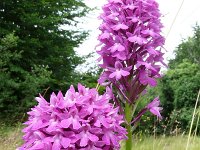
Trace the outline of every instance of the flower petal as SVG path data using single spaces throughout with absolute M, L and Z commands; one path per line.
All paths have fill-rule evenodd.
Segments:
M 81 125 L 77 119 L 73 119 L 73 124 L 72 122 L 73 126 L 73 129 L 77 129 L 81 128 Z
M 52 150 L 61 150 L 61 146 L 59 142 L 57 141 L 55 141 L 52 146 Z
M 93 142 L 95 142 L 99 140 L 99 138 L 95 135 L 88 132 L 87 135 L 88 133 L 88 138 Z
M 70 144 L 71 140 L 68 138 L 64 138 L 64 136 L 61 140 L 61 144 L 64 148 L 68 148 Z
M 67 118 L 69 119 L 65 119 L 60 122 L 61 127 L 65 128 L 69 128 L 70 124 L 72 124 L 72 118 Z
M 83 147 L 85 147 L 88 143 L 88 139 L 89 141 L 88 137 L 82 137 L 80 142 L 80 146 Z
M 110 137 L 106 134 L 104 134 L 102 138 L 102 139 L 105 143 L 106 145 L 110 145 Z

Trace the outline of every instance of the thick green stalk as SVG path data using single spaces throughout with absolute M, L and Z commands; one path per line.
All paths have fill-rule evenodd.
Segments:
M 126 128 L 128 133 L 127 137 L 128 135 L 128 139 L 126 141 L 125 146 L 126 150 L 131 150 L 132 149 L 132 145 L 133 141 L 132 132 L 131 121 L 133 112 L 131 111 L 133 111 L 132 107 L 133 109 L 132 105 L 131 105 L 127 103 L 125 105 L 125 112 L 126 122 L 127 120 Z

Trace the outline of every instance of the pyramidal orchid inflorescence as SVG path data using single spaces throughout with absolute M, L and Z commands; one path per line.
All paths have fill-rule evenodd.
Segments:
M 123 121 L 123 117 L 118 114 L 118 108 L 114 108 L 113 104 L 109 103 L 109 100 L 113 97 L 112 93 L 108 87 L 107 91 L 104 95 L 99 95 L 96 89 L 89 89 L 79 84 L 78 87 L 78 91 L 77 93 L 72 85 L 64 96 L 60 91 L 57 95 L 53 93 L 50 98 L 50 102 L 48 102 L 41 96 L 36 98 L 38 105 L 33 108 L 29 113 L 29 120 L 25 124 L 28 126 L 22 130 L 25 134 L 23 138 L 25 142 L 23 146 L 17 149 L 22 150 L 74 150 L 78 149 L 87 150 L 102 150 L 119 149 L 120 145 L 119 144 L 120 141 L 126 138 L 126 129 L 120 126 Z
M 98 81 L 100 85 L 109 86 L 114 90 L 115 96 L 114 101 L 120 108 L 121 113 L 124 114 L 126 121 L 126 126 L 128 133 L 128 139 L 126 142 L 126 150 L 132 149 L 132 134 L 133 130 L 132 125 L 136 127 L 142 116 L 148 110 L 160 119 L 162 118 L 160 113 L 161 107 L 159 107 L 160 103 L 159 98 L 156 98 L 135 115 L 135 111 L 137 106 L 145 92 L 147 86 L 155 87 L 157 84 L 156 79 L 161 77 L 160 70 L 162 65 L 167 66 L 163 61 L 163 57 L 164 53 L 160 52 L 163 47 L 165 39 L 161 34 L 162 25 L 160 21 L 161 14 L 160 14 L 156 0 L 108 0 L 108 3 L 102 7 L 103 11 L 99 18 L 103 20 L 103 21 L 99 28 L 102 31 L 98 38 L 100 43 L 97 47 L 97 53 L 101 56 L 98 60 L 103 71 Z
M 117 90 L 123 98 L 120 99 L 121 102 L 132 104 L 135 104 L 139 97 L 147 86 L 155 87 L 157 85 L 156 78 L 161 78 L 160 72 L 161 64 L 165 65 L 161 49 L 164 43 L 164 38 L 161 34 L 161 28 L 163 27 L 160 21 L 161 15 L 159 11 L 157 2 L 154 0 L 108 0 L 107 4 L 103 6 L 103 13 L 99 16 L 103 21 L 99 28 L 102 32 L 98 38 L 100 42 L 100 49 L 96 51 L 100 56 L 99 61 L 101 62 L 100 67 L 104 69 L 98 81 L 102 85 L 113 85 Z

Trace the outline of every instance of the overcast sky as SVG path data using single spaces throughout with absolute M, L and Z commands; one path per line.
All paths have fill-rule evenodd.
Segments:
M 178 45 L 181 41 L 181 39 L 186 38 L 192 35 L 193 31 L 192 27 L 197 23 L 200 25 L 200 0 L 157 0 L 160 6 L 160 10 L 164 17 L 162 17 L 162 22 L 164 26 L 163 31 L 163 35 L 167 36 L 168 32 L 169 34 L 166 40 L 165 47 L 167 51 L 165 59 L 171 58 L 173 58 L 173 51 Z M 99 34 L 98 28 L 101 22 L 102 21 L 97 19 L 97 18 L 102 10 L 101 9 L 102 6 L 107 3 L 107 0 L 85 0 L 86 4 L 90 7 L 96 7 L 99 9 L 94 12 L 89 14 L 84 20 L 85 22 L 80 27 L 86 30 L 91 30 L 89 37 L 84 42 L 80 47 L 76 49 L 78 53 L 78 54 L 85 55 L 93 51 L 95 51 L 95 45 L 97 45 L 98 44 L 97 37 Z M 183 1 L 183 4 L 170 32 L 169 31 L 175 17 L 182 3 Z

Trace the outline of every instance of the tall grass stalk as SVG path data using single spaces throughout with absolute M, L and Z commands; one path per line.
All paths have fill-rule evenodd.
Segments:
M 198 94 L 195 105 L 192 118 L 192 121 L 191 121 L 189 133 L 187 141 L 186 150 L 188 150 L 190 141 L 191 134 L 194 121 L 195 117 L 195 115 L 197 107 L 200 94 L 200 89 L 198 93 Z
M 200 109 L 199 107 L 197 114 L 198 116 L 196 125 L 195 130 L 194 136 L 196 137 L 197 132 L 198 128 L 198 126 L 200 118 Z

